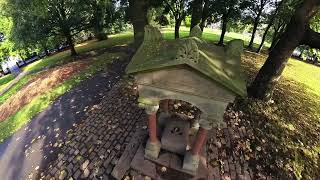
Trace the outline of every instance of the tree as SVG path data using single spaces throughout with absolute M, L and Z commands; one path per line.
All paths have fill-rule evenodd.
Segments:
M 107 6 L 108 3 L 110 3 L 109 0 L 93 0 L 88 2 L 91 2 L 92 10 L 92 14 L 93 14 L 91 22 L 95 36 L 98 40 L 103 40 L 107 38 L 107 36 L 104 30 L 105 24 L 105 18 Z
M 191 4 L 192 14 L 190 30 L 190 32 L 192 28 L 197 25 L 200 24 L 202 17 L 203 11 L 202 13 L 203 9 L 203 6 L 204 0 L 193 0 L 193 2 Z
M 163 0 L 164 5 L 166 9 L 166 11 L 171 13 L 175 20 L 175 37 L 176 39 L 179 38 L 179 31 L 181 24 L 182 20 L 183 21 L 187 14 L 187 6 L 189 5 L 190 1 L 188 0 Z
M 4 34 L 5 33 L 0 32 L 0 42 L 3 42 L 5 37 Z
M 0 15 L 0 52 L 0 61 L 6 59 L 6 57 L 12 54 L 14 50 L 14 45 L 10 40 L 11 34 L 12 20 L 9 18 L 5 16 Z
M 148 21 L 147 15 L 150 4 L 149 0 L 129 0 L 129 9 L 128 13 L 130 20 L 133 25 L 134 31 L 134 37 L 135 45 L 139 46 L 142 42 L 144 37 L 144 27 L 149 24 Z
M 251 1 L 251 6 L 249 6 L 249 11 L 251 16 L 253 16 L 253 28 L 250 42 L 249 43 L 248 48 L 251 49 L 253 48 L 253 43 L 255 38 L 256 32 L 258 28 L 259 23 L 265 8 L 269 6 L 272 1 L 273 0 L 255 0 Z
M 8 56 L 12 54 L 14 50 L 14 45 L 10 39 L 10 38 L 12 34 L 11 29 L 12 31 L 12 25 L 13 23 L 11 18 L 6 15 L 5 10 L 6 4 L 5 2 L 0 0 L 0 61 L 5 60 L 7 56 Z
M 224 41 L 224 37 L 227 30 L 227 27 L 230 20 L 236 21 L 241 15 L 241 10 L 242 10 L 246 7 L 244 3 L 244 1 L 236 0 L 214 0 L 212 3 L 212 8 L 215 8 L 211 11 L 216 14 L 217 14 L 217 19 L 215 20 L 220 20 L 220 21 L 222 24 L 221 28 L 221 32 L 220 39 L 218 44 L 221 45 L 223 45 Z
M 129 18 L 127 15 L 128 7 L 125 5 L 129 3 L 126 2 L 128 1 L 120 2 L 120 6 L 117 5 L 117 3 L 112 2 L 109 0 L 108 1 L 106 10 L 105 21 L 105 29 L 107 34 L 116 33 L 118 33 L 125 30 L 126 29 Z
M 269 50 L 270 51 L 272 50 L 279 40 L 281 36 L 284 32 L 288 23 L 289 23 L 290 19 L 290 17 L 288 21 L 281 17 L 282 18 L 278 17 L 280 18 L 276 18 L 276 19 L 272 27 L 273 27 L 273 31 L 271 44 Z
M 21 1 L 9 0 L 11 5 L 12 16 L 14 20 L 15 33 L 20 34 L 24 34 L 24 32 L 33 31 L 38 32 L 34 34 L 29 33 L 30 37 L 35 41 L 41 41 L 44 35 L 48 37 L 53 36 L 61 36 L 65 38 L 70 48 L 71 52 L 73 56 L 77 55 L 74 45 L 74 36 L 83 30 L 90 28 L 90 21 L 92 18 L 90 13 L 90 6 L 86 0 L 41 0 Z M 22 28 L 18 26 L 23 24 Z
M 320 48 L 320 34 L 311 29 L 310 24 L 311 19 L 317 14 L 320 5 L 320 1 L 316 0 L 304 0 L 296 9 L 294 14 L 277 44 L 275 46 L 270 53 L 266 61 L 262 67 L 259 71 L 255 79 L 252 83 L 248 89 L 248 95 L 251 97 L 267 100 L 271 98 L 274 87 L 277 83 L 286 65 L 289 58 L 296 47 L 300 45 L 307 45 L 313 48 Z
M 278 3 L 276 1 L 275 6 L 276 6 L 275 10 L 273 10 L 269 16 L 269 21 L 264 33 L 262 37 L 261 43 L 260 44 L 257 50 L 257 53 L 261 53 L 260 52 L 262 48 L 268 33 L 270 28 L 271 28 L 277 16 L 282 4 L 285 0 L 283 0 Z

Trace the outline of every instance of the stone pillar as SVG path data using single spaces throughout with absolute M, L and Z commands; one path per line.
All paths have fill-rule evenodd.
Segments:
M 145 148 L 145 156 L 149 158 L 152 158 L 157 159 L 160 152 L 161 146 L 161 144 L 157 136 L 157 119 L 156 115 L 158 108 L 158 106 L 147 106 L 149 107 L 145 107 L 148 114 L 149 115 L 148 120 L 149 134 L 149 138 Z
M 161 101 L 164 114 L 165 113 L 169 113 L 169 99 L 165 99 Z
M 190 151 L 187 152 L 184 157 L 183 165 L 183 169 L 193 172 L 196 172 L 198 168 L 200 159 L 199 155 L 202 149 L 206 145 L 206 141 L 208 130 L 212 129 L 211 128 L 211 127 L 208 120 L 206 118 L 208 117 L 204 115 L 201 115 L 199 122 L 200 122 L 200 126 L 196 139 L 195 139 Z
M 157 131 L 156 112 L 153 112 L 153 113 L 149 115 L 148 123 L 149 131 L 149 138 L 150 142 L 152 142 L 153 143 L 158 141 L 157 135 Z
M 158 133 L 157 131 L 159 138 L 162 134 L 162 132 L 165 126 L 166 122 L 168 118 L 169 116 L 170 118 L 169 107 L 169 99 L 165 99 L 160 101 L 160 106 L 161 110 L 158 117 L 157 118 L 157 122 L 158 128 L 157 126 Z
M 195 156 L 199 155 L 200 152 L 204 146 L 206 141 L 207 135 L 208 130 L 207 132 L 207 130 L 201 127 L 200 127 L 198 132 L 196 140 L 194 142 L 193 146 L 191 148 L 191 153 L 194 157 Z

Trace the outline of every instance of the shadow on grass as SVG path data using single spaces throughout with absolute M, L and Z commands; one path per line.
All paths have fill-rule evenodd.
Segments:
M 95 76 L 82 82 L 70 91 L 58 98 L 48 107 L 42 112 L 32 119 L 28 124 L 24 126 L 18 131 L 4 141 L 0 146 L 0 175 L 6 179 L 39 179 L 41 176 L 41 172 L 47 168 L 48 163 L 57 158 L 61 150 L 59 147 L 69 142 L 65 142 L 64 138 L 71 135 L 67 132 L 86 117 L 86 111 L 83 110 L 100 102 L 104 94 L 103 92 L 110 90 L 113 85 L 120 79 L 120 76 L 123 72 L 125 67 L 123 61 L 115 61 L 114 63 L 108 66 L 108 73 L 102 72 Z M 36 105 L 35 109 L 43 107 L 40 103 Z
M 319 140 L 320 134 L 320 101 L 318 95 L 306 91 L 308 87 L 301 83 L 282 77 L 279 82 L 274 91 L 273 99 L 274 103 L 268 103 L 254 99 L 237 99 L 230 108 L 235 114 L 239 115 L 240 124 L 245 127 L 248 133 L 247 142 L 242 142 L 248 145 L 241 148 L 246 155 L 252 168 L 259 172 L 263 172 L 281 179 L 316 179 L 320 177 L 319 166 L 320 158 L 319 160 L 320 148 Z M 253 61 L 246 61 L 244 67 L 249 78 L 248 84 L 252 82 L 258 70 Z

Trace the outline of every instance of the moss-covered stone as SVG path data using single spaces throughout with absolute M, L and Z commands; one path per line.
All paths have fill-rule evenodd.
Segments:
M 198 26 L 200 25 L 197 25 L 195 26 L 191 29 L 189 37 L 190 35 L 190 37 L 194 37 L 201 38 L 202 36 L 202 32 L 200 27 Z
M 240 56 L 243 51 L 243 44 L 242 40 L 235 40 L 230 42 L 226 47 L 227 48 L 209 44 L 200 38 L 194 36 L 197 30 L 190 34 L 194 37 L 171 40 L 164 40 L 159 30 L 151 26 L 146 26 L 145 29 L 146 33 L 144 42 L 133 57 L 131 62 L 125 71 L 129 74 L 134 74 L 147 71 L 154 71 L 159 69 L 182 65 L 186 65 L 199 72 L 208 78 L 213 82 L 221 85 L 235 93 L 241 96 L 246 96 L 246 84 L 241 71 L 241 58 Z

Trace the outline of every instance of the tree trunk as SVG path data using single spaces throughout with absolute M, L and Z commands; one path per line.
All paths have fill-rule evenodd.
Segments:
M 45 55 L 48 56 L 50 55 L 48 48 L 45 48 Z
M 305 50 L 305 48 L 302 48 L 300 53 L 298 57 L 301 59 L 302 59 L 303 54 Z
M 273 91 L 274 87 L 277 83 L 284 69 L 289 58 L 294 50 L 298 45 L 304 41 L 310 44 L 315 43 L 315 41 L 310 42 L 310 39 L 305 37 L 306 32 L 309 28 L 309 22 L 311 18 L 315 15 L 317 7 L 318 0 L 306 0 L 297 8 L 295 13 L 287 27 L 286 30 L 270 53 L 268 58 L 258 73 L 255 79 L 252 83 L 248 89 L 248 96 L 252 97 L 265 100 L 269 100 L 272 96 Z M 311 35 L 307 37 L 313 37 L 313 34 L 309 34 Z
M 218 45 L 222 45 L 224 44 L 224 40 L 225 34 L 227 30 L 227 27 L 228 19 L 226 15 L 223 15 L 222 20 L 222 28 L 220 38 Z
M 179 37 L 179 30 L 181 25 L 182 19 L 180 18 L 176 18 L 175 21 L 175 39 L 178 39 Z
M 252 33 L 250 42 L 248 46 L 249 49 L 253 49 L 253 45 L 255 36 L 259 23 L 262 12 L 262 8 L 261 10 L 257 15 L 254 21 L 253 31 Z
M 271 51 L 274 47 L 278 41 L 279 39 L 278 38 L 278 34 L 279 32 L 275 30 L 275 32 L 273 34 L 272 41 L 270 46 L 268 50 Z
M 148 26 L 148 20 L 147 16 L 149 5 L 149 1 L 147 0 L 129 0 L 129 16 L 131 21 L 133 25 L 134 31 L 134 42 L 137 47 L 143 42 L 144 34 L 144 28 L 147 24 Z
M 257 53 L 260 53 L 261 50 L 265 41 L 267 35 L 269 30 L 273 24 L 276 17 L 280 8 L 282 5 L 282 3 L 286 0 L 282 0 L 278 5 L 274 13 L 273 13 L 271 18 L 265 31 L 262 38 L 259 48 L 257 49 Z
M 275 31 L 273 35 L 273 37 L 271 45 L 269 49 L 269 51 L 273 51 L 272 50 L 278 42 L 281 36 L 286 28 L 286 24 L 283 24 L 279 26 Z
M 190 31 L 191 31 L 193 27 L 199 24 L 202 18 L 203 4 L 203 0 L 194 0 L 192 3 L 192 15 L 191 22 Z
M 203 31 L 206 24 L 206 21 L 210 14 L 209 11 L 209 7 L 210 3 L 209 0 L 205 0 L 204 3 L 203 7 L 201 20 L 200 27 L 202 31 Z
M 105 18 L 107 2 L 106 0 L 101 0 L 97 2 L 94 15 L 93 22 L 93 26 L 95 38 L 97 38 L 99 40 L 103 40 L 107 39 L 107 36 L 105 32 L 104 33 Z
M 71 32 L 66 32 L 65 37 L 66 35 L 67 42 L 70 48 L 71 54 L 71 56 L 77 56 L 77 51 L 76 53 L 74 42 L 72 37 L 70 33 Z
M 270 21 L 264 33 L 260 44 L 257 50 L 257 53 L 260 53 L 262 49 L 264 43 L 269 30 L 271 27 L 273 23 L 273 20 L 272 22 Z

